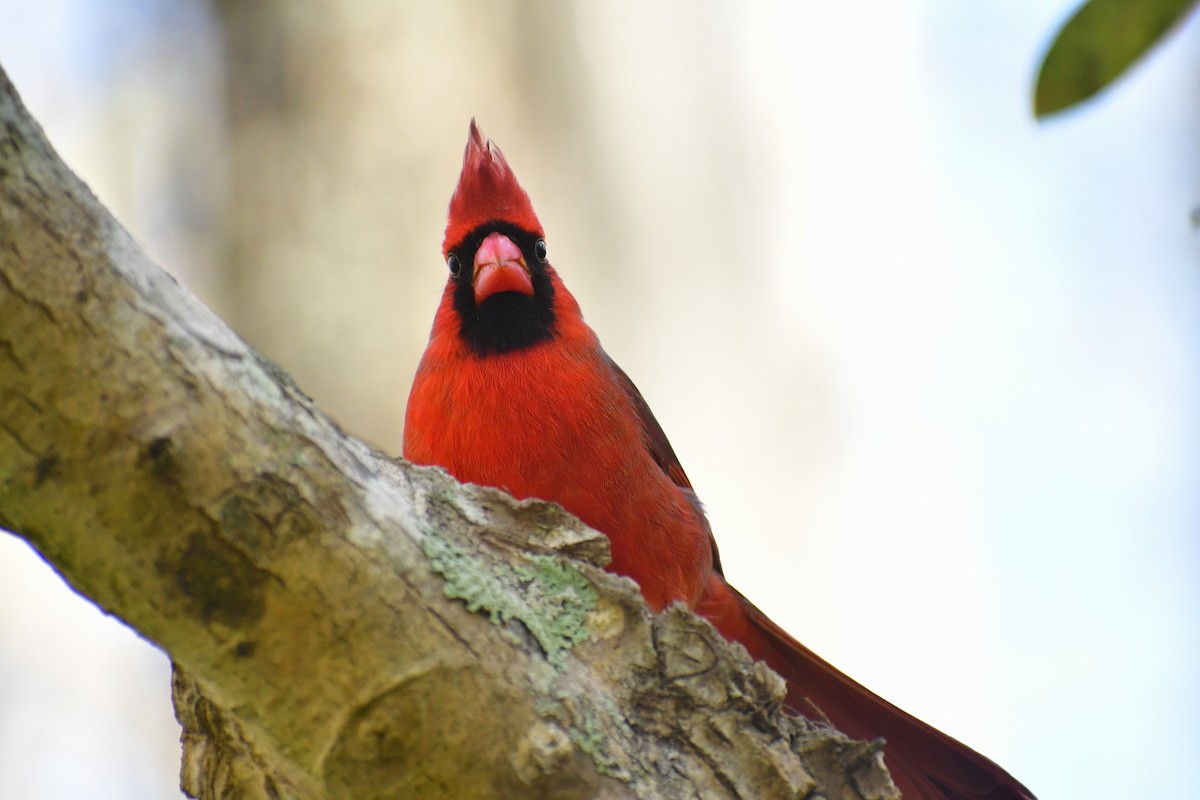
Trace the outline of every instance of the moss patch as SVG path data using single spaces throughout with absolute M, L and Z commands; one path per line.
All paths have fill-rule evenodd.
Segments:
M 206 624 L 215 622 L 236 629 L 246 628 L 258 622 L 265 610 L 265 584 L 268 574 L 254 565 L 241 551 L 214 536 L 193 532 L 182 555 L 173 563 L 159 565 L 159 569 L 174 576 L 175 583 L 188 599 L 193 614 Z
M 627 743 L 633 740 L 633 732 L 612 701 L 602 695 L 591 696 L 559 690 L 551 697 L 540 700 L 535 709 L 542 718 L 553 720 L 563 727 L 572 743 L 591 758 L 600 773 L 627 782 L 633 777 L 614 753 L 617 748 L 613 741 L 614 737 Z
M 587 578 L 563 559 L 545 555 L 531 555 L 527 563 L 514 567 L 476 551 L 465 548 L 435 531 L 425 531 L 423 549 L 434 570 L 445 579 L 443 590 L 448 597 L 463 600 L 472 612 L 487 612 L 494 625 L 516 619 L 533 635 L 550 663 L 561 668 L 572 646 L 588 639 L 587 618 L 596 608 L 598 597 Z

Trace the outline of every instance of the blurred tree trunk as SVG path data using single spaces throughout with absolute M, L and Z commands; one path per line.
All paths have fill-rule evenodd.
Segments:
M 26 540 L 77 590 L 169 653 L 176 665 L 175 697 L 184 732 L 183 788 L 203 800 L 240 798 L 767 797 L 893 798 L 877 745 L 862 744 L 781 715 L 782 681 L 686 611 L 650 615 L 630 583 L 602 571 L 608 543 L 552 505 L 514 501 L 494 490 L 456 485 L 445 473 L 391 461 L 343 434 L 283 373 L 261 358 L 152 262 L 58 159 L 0 69 L 0 522 Z

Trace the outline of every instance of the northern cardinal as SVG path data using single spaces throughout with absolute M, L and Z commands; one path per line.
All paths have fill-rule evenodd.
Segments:
M 449 274 L 408 402 L 404 433 L 404 455 L 411 463 L 444 466 L 457 480 L 499 487 L 517 498 L 533 497 L 554 501 L 611 539 L 611 571 L 634 578 L 653 610 L 683 602 L 786 679 L 788 707 L 826 718 L 845 734 L 861 739 L 886 738 L 885 760 L 902 795 L 911 800 L 1033 800 L 1032 794 L 995 763 L 882 699 L 835 669 L 782 630 L 725 581 L 714 539 L 700 503 L 662 428 L 629 378 L 606 354 L 549 260 L 544 232 L 529 200 L 498 148 L 483 136 L 472 119 L 461 176 L 450 203 L 443 250 Z

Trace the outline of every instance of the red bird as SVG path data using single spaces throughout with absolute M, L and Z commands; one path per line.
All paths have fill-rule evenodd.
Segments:
M 930 800 L 1033 800 L 1032 794 L 996 764 L 887 702 L 836 670 L 773 623 L 723 579 L 717 548 L 699 500 L 657 420 L 628 376 L 608 357 L 548 258 L 545 234 L 529 200 L 497 146 L 485 140 L 472 119 L 460 180 L 451 200 L 443 250 L 449 274 L 409 399 L 404 430 L 404 456 L 413 463 L 444 466 L 458 481 L 497 486 L 517 498 L 535 497 L 556 502 L 611 539 L 612 571 L 635 579 L 653 610 L 680 601 L 709 620 L 727 638 L 739 642 L 786 679 L 791 709 L 817 709 L 845 734 L 861 739 L 886 738 L 885 759 L 904 798 Z

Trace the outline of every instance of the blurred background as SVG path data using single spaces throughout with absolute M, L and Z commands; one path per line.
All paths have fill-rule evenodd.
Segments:
M 1188 218 L 1200 201 L 1200 33 L 1194 20 L 1098 102 L 1039 126 L 1031 114 L 1036 63 L 1074 0 L 831 3 L 601 2 L 290 3 L 283 0 L 0 0 L 0 61 L 59 152 L 159 263 L 299 382 L 347 431 L 393 454 L 400 451 L 405 398 L 446 275 L 439 244 L 472 114 L 503 149 L 540 212 L 553 260 L 607 348 L 646 395 L 709 510 L 729 579 L 786 628 L 862 683 L 1000 762 L 1042 798 L 1182 797 L 1193 783 L 1200 728 L 1200 239 Z M 177 798 L 178 747 L 165 656 L 70 591 L 19 539 L 0 534 L 0 798 Z

